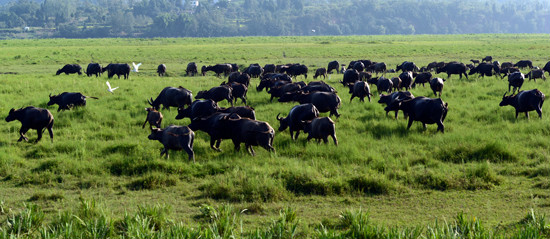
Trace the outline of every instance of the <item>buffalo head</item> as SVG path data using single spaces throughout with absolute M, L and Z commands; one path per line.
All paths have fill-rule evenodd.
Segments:
M 8 116 L 5 118 L 6 122 L 10 122 L 14 120 L 16 120 L 15 111 L 15 110 L 13 107 L 9 112 Z
M 289 126 L 287 121 L 286 118 L 280 117 L 280 112 L 276 117 L 279 122 L 280 122 L 280 126 L 278 130 L 280 131 L 284 131 Z
M 513 94 L 508 96 L 507 97 L 505 92 L 502 99 L 502 100 L 499 105 L 500 106 L 506 106 L 511 104 L 514 97 L 514 95 Z

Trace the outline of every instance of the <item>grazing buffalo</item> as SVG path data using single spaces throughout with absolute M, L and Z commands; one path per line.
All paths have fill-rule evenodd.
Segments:
M 434 93 L 435 96 L 437 96 L 437 93 L 435 92 L 439 92 L 439 98 L 441 98 L 442 90 L 443 90 L 444 82 L 445 80 L 441 78 L 435 78 L 431 79 L 429 83 L 430 83 L 430 87 Z
M 224 100 L 227 100 L 233 107 L 233 103 L 232 88 L 227 86 L 219 86 L 211 88 L 207 92 L 206 90 L 198 92 L 195 98 L 198 99 L 211 99 L 217 102 Z
M 438 131 L 444 132 L 444 127 L 443 122 L 446 117 L 448 110 L 448 104 L 443 102 L 440 98 L 435 99 L 423 97 L 417 97 L 408 100 L 396 99 L 388 108 L 398 108 L 408 115 L 409 119 L 407 129 L 409 129 L 412 125 L 413 121 L 420 121 L 423 125 L 424 129 L 426 129 L 426 124 L 434 124 L 434 123 L 438 125 Z
M 542 117 L 542 107 L 545 97 L 543 93 L 537 89 L 526 91 L 521 91 L 514 95 L 506 96 L 506 92 L 503 96 L 502 100 L 499 105 L 502 106 L 510 105 L 514 107 L 516 111 L 516 120 L 520 112 L 525 112 L 526 117 L 529 118 L 528 112 L 535 110 L 538 114 L 541 119 Z
M 408 91 L 409 90 L 412 88 L 414 76 L 412 72 L 408 71 L 400 74 L 399 77 L 401 81 L 401 83 L 400 87 L 403 88 Z M 388 91 L 389 94 L 392 91 Z
M 481 63 L 476 67 L 470 70 L 469 75 L 472 75 L 478 73 L 482 76 L 480 77 L 489 76 L 493 76 L 493 72 L 495 69 L 495 65 L 490 63 L 486 63 L 485 62 Z
M 542 69 L 543 71 L 548 72 L 549 72 L 549 76 L 550 74 L 550 60 L 549 63 L 548 61 Z
M 394 104 L 395 108 L 389 108 L 389 106 L 393 104 L 392 103 L 398 99 L 401 100 L 406 100 L 413 99 L 414 95 L 413 94 L 407 91 L 403 91 L 405 92 L 394 92 L 390 94 L 386 95 L 381 94 L 378 103 L 385 104 L 386 104 L 385 110 L 386 112 L 386 116 L 388 116 L 389 111 L 395 111 L 395 119 L 399 118 L 398 117 L 398 112 L 399 108 L 395 105 Z M 407 115 L 405 112 L 404 116 L 406 119 Z
M 396 72 L 399 72 L 400 70 L 404 72 L 408 71 L 415 72 L 419 71 L 419 69 L 414 62 L 411 62 L 405 61 L 401 64 L 396 66 Z
M 258 78 L 263 74 L 264 70 L 259 64 L 251 64 L 248 68 L 243 71 L 243 72 L 248 74 L 252 78 Z
M 523 73 L 519 72 L 515 72 L 508 75 L 509 87 L 508 93 L 510 90 L 512 86 L 513 88 L 512 94 L 513 93 L 517 90 L 515 89 L 517 89 L 519 93 L 519 89 L 520 90 L 524 82 L 524 80 L 525 78 Z
M 272 146 L 275 133 L 274 129 L 266 122 L 254 120 L 247 118 L 243 118 L 236 114 L 231 114 L 223 117 L 219 120 L 220 128 L 221 130 L 225 130 L 230 136 L 233 142 L 236 151 L 240 151 L 240 144 L 245 142 L 245 146 L 251 155 L 256 156 L 252 146 L 260 146 L 271 152 L 276 150 Z
M 296 140 L 301 130 L 305 129 L 303 123 L 305 121 L 311 120 L 319 116 L 319 112 L 317 108 L 311 103 L 306 103 L 308 104 L 303 104 L 294 106 L 289 112 L 286 118 L 280 117 L 279 118 L 280 112 L 276 118 L 280 123 L 279 131 L 283 131 L 287 128 L 289 128 L 291 139 Z M 294 131 L 296 133 L 294 136 Z
M 86 74 L 89 77 L 93 75 L 97 76 L 96 77 L 100 76 L 102 72 L 102 68 L 100 64 L 98 63 L 89 63 L 87 67 Z
M 78 75 L 80 75 L 82 74 L 81 70 L 82 70 L 81 66 L 77 64 L 67 64 L 64 66 L 56 72 L 56 75 L 60 75 L 61 73 L 65 73 L 66 75 L 71 74 L 78 73 Z
M 160 154 L 161 158 L 164 153 L 166 158 L 170 157 L 168 156 L 168 150 L 176 150 L 178 151 L 183 149 L 187 152 L 189 160 L 193 160 L 195 164 L 195 160 L 193 148 L 193 144 L 195 136 L 194 132 L 187 126 L 178 126 L 172 125 L 163 129 L 155 128 L 151 129 L 151 133 L 148 137 L 148 139 L 153 140 L 157 140 L 162 143 L 164 147 Z
M 393 87 L 393 81 L 392 81 L 389 79 L 382 76 L 381 77 L 377 77 L 370 79 L 372 80 L 366 81 L 370 84 L 376 84 L 378 93 L 384 92 L 384 91 L 389 93 L 392 91 Z
M 197 100 L 193 101 L 189 107 L 185 108 L 178 108 L 178 113 L 175 119 L 179 119 L 188 118 L 193 119 L 199 117 L 199 118 L 206 117 L 215 113 L 219 110 L 217 103 L 210 99 L 205 99 L 207 100 Z
M 147 102 L 156 110 L 159 110 L 162 103 L 164 109 L 168 109 L 168 111 L 170 107 L 176 107 L 180 108 L 191 104 L 193 100 L 192 93 L 191 91 L 180 86 L 178 88 L 172 87 L 167 87 L 162 90 L 154 101 L 152 98 Z
M 339 117 L 340 115 L 337 110 L 341 104 L 341 100 L 337 94 L 332 92 L 320 92 L 306 93 L 299 91 L 292 93 L 287 93 L 277 100 L 280 102 L 298 101 L 301 104 L 311 103 L 316 106 L 319 112 L 330 112 L 330 116 L 335 115 Z
M 38 136 L 35 142 L 36 143 L 41 139 L 44 128 L 48 130 L 52 143 L 53 141 L 53 132 L 54 118 L 50 111 L 46 109 L 29 106 L 29 107 L 17 109 L 12 108 L 9 113 L 7 117 L 5 118 L 6 122 L 10 122 L 14 120 L 20 121 L 22 125 L 19 131 L 20 137 L 17 142 L 24 140 L 28 142 L 28 138 L 24 134 L 30 129 L 36 129 Z
M 266 64 L 265 66 L 264 64 L 263 70 L 264 70 L 262 74 L 263 75 L 267 74 L 268 73 L 274 73 L 276 72 L 276 68 L 275 64 Z
M 228 80 L 229 83 L 236 82 L 244 85 L 247 87 L 249 87 L 251 77 L 247 73 L 233 72 L 229 75 Z
M 502 80 L 505 76 L 506 76 L 512 73 L 520 72 L 519 68 L 515 67 L 508 67 L 504 68 L 504 67 L 500 69 L 499 72 L 501 75 Z
M 217 151 L 222 151 L 219 147 L 221 143 L 222 139 L 230 139 L 232 135 L 232 131 L 229 129 L 223 129 L 219 121 L 223 118 L 231 114 L 225 113 L 221 113 L 217 112 L 205 117 L 198 117 L 192 118 L 191 124 L 187 125 L 194 131 L 200 130 L 209 134 L 210 138 L 210 147 Z
M 117 64 L 111 63 L 102 69 L 103 72 L 108 71 L 108 78 L 112 78 L 116 73 L 117 76 L 119 80 L 121 75 L 122 75 L 124 79 L 128 79 L 130 72 L 131 68 L 129 64 Z
M 470 61 L 475 65 L 475 64 L 479 64 L 481 62 L 478 60 L 471 59 Z
M 523 68 L 529 67 L 531 70 L 533 67 L 533 65 L 531 60 L 521 60 L 519 61 L 515 64 L 513 65 L 514 67 Z
M 235 104 L 237 101 L 237 99 L 241 99 L 241 100 L 246 106 L 247 102 L 247 99 L 246 101 L 248 88 L 246 85 L 236 82 L 230 82 L 226 83 L 224 82 L 219 86 L 226 86 L 231 88 L 231 94 Z
M 426 67 L 426 68 L 428 71 L 432 71 L 436 69 L 438 66 L 438 62 L 433 62 L 429 63 Z
M 370 88 L 367 82 L 359 81 L 355 83 L 353 83 L 348 85 L 349 89 L 349 93 L 352 94 L 350 99 L 350 103 L 352 102 L 353 97 L 358 97 L 360 100 L 360 102 L 364 102 L 364 97 L 368 97 L 369 102 L 371 101 L 371 97 L 372 95 L 370 91 Z
M 534 69 L 524 76 L 529 78 L 529 80 L 533 79 L 536 83 L 536 79 L 538 78 L 542 78 L 540 79 L 546 80 L 546 77 L 544 75 L 544 70 L 540 69 Z
M 377 74 L 379 73 L 383 73 L 384 74 L 386 72 L 387 68 L 386 64 L 383 62 L 379 62 L 381 63 L 374 63 L 368 67 L 368 70 Z
M 358 71 L 359 72 L 360 72 L 364 71 L 365 67 L 366 66 L 362 63 L 364 62 L 358 61 L 356 61 L 353 65 L 353 67 L 352 68 Z
M 306 65 L 298 64 L 292 64 L 287 68 L 285 72 L 290 76 L 295 78 L 300 75 L 304 75 L 305 79 L 307 79 L 308 68 Z
M 204 77 L 206 74 L 206 72 L 211 71 L 215 72 L 217 77 L 220 77 L 221 74 L 224 73 L 224 76 L 228 76 L 232 71 L 232 67 L 231 64 L 217 64 L 213 66 L 204 66 L 201 68 L 201 72 Z
M 243 118 L 256 119 L 255 114 L 255 109 L 249 106 L 235 106 L 237 107 L 233 107 L 221 108 L 218 110 L 218 112 L 223 113 L 234 114 L 232 113 L 237 114 L 241 117 Z
M 151 107 L 149 108 L 145 108 L 145 109 L 147 112 L 147 116 L 145 121 L 143 124 L 142 128 L 144 128 L 147 123 L 149 121 L 150 129 L 154 129 L 151 127 L 155 126 L 157 128 L 161 128 L 161 124 L 163 117 L 162 113 L 158 111 Z
M 314 77 L 312 78 L 317 79 L 317 77 L 323 76 L 324 79 L 326 79 L 327 71 L 325 68 L 318 68 L 315 73 Z
M 157 72 L 160 77 L 161 75 L 161 77 L 165 75 L 166 71 L 166 65 L 164 64 L 160 64 L 157 68 Z
M 193 75 L 198 74 L 198 70 L 197 66 L 195 62 L 192 62 L 188 63 L 188 64 L 186 68 L 186 75 L 189 76 L 195 76 Z
M 349 69 L 345 71 L 343 75 L 343 81 L 340 82 L 345 86 L 346 86 L 360 80 L 360 75 L 358 71 L 354 69 Z
M 430 72 L 423 72 L 423 73 L 416 74 L 418 73 L 413 73 L 413 77 L 415 78 L 414 84 L 413 82 L 412 86 L 414 89 L 418 84 L 422 84 L 423 88 L 425 85 L 425 83 L 429 83 L 432 78 L 432 73 Z
M 482 61 L 483 62 L 492 62 L 492 56 L 487 56 L 483 58 Z
M 399 91 L 399 90 L 401 86 L 402 81 L 401 80 L 399 77 L 393 77 L 391 78 L 393 89 L 392 87 L 392 91 Z
M 501 64 L 501 68 L 507 68 L 514 67 L 514 63 L 510 62 L 504 62 Z
M 468 80 L 468 77 L 466 73 L 466 69 L 467 69 L 465 64 L 458 62 L 450 62 L 444 66 L 436 69 L 436 73 L 438 74 L 442 72 L 446 72 L 448 76 L 449 79 L 452 74 L 458 74 L 460 77 L 461 80 L 463 74 Z
M 58 107 L 58 112 L 62 110 L 69 110 L 71 106 L 72 107 L 79 106 L 86 106 L 86 98 L 98 99 L 99 98 L 95 97 L 86 96 L 80 93 L 76 92 L 75 93 L 71 92 L 64 92 L 60 94 L 52 96 L 50 93 L 49 98 L 49 102 L 46 104 L 49 106 L 56 104 L 60 107 Z
M 260 82 L 256 88 L 258 92 L 263 90 L 265 87 L 266 91 L 267 91 L 273 87 L 285 84 L 292 82 L 292 80 L 289 75 L 276 73 L 277 74 L 266 74 Z
M 372 73 L 368 72 L 359 72 L 359 80 L 364 81 L 366 81 L 372 78 Z
M 317 117 L 312 120 L 304 122 L 304 132 L 309 134 L 308 135 L 307 139 L 309 142 L 312 138 L 317 139 L 318 143 L 322 139 L 325 144 L 329 143 L 328 142 L 328 136 L 331 136 L 335 144 L 335 145 L 339 145 L 335 133 L 335 126 L 334 122 L 329 117 L 325 117 L 319 118 Z
M 287 93 L 291 93 L 297 91 L 301 89 L 303 85 L 300 82 L 296 83 L 286 82 L 283 84 L 272 87 L 267 92 L 271 95 L 270 100 L 271 103 L 274 98 L 278 98 L 282 96 Z
M 330 74 L 332 73 L 332 70 L 336 70 L 337 74 L 339 69 L 340 63 L 337 61 L 332 61 L 328 63 L 327 69 L 327 73 Z
M 310 92 L 336 92 L 336 90 L 331 86 L 322 81 L 318 82 L 312 81 L 314 82 L 309 82 L 307 86 L 301 88 L 300 90 L 307 93 Z

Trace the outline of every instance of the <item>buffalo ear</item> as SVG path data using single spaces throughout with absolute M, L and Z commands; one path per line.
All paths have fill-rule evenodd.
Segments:
M 16 109 L 12 108 L 9 113 L 13 113 L 15 110 Z

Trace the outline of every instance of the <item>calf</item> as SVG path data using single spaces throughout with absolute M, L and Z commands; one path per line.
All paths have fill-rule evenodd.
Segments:
M 403 91 L 405 92 L 394 92 L 390 94 L 387 95 L 381 94 L 378 103 L 385 104 L 386 104 L 386 106 L 384 110 L 386 111 L 386 118 L 388 115 L 389 111 L 395 111 L 395 119 L 399 118 L 398 117 L 398 112 L 399 108 L 398 107 L 392 108 L 387 107 L 391 105 L 396 99 L 405 100 L 413 99 L 414 95 L 413 94 L 407 91 Z M 407 114 L 405 113 L 404 117 L 406 118 Z
M 188 153 L 189 160 L 193 160 L 195 164 L 195 160 L 193 148 L 193 144 L 195 136 L 194 132 L 187 126 L 178 126 L 172 125 L 163 129 L 155 128 L 151 129 L 151 133 L 148 137 L 148 139 L 153 140 L 157 140 L 162 143 L 164 147 L 160 154 L 161 158 L 164 153 L 166 158 L 170 157 L 168 156 L 168 150 L 184 150 Z
M 61 73 L 65 73 L 66 75 L 71 74 L 78 73 L 78 75 L 80 75 L 82 74 L 81 70 L 82 70 L 81 66 L 77 64 L 67 64 L 64 66 L 56 72 L 56 75 L 60 75 Z
M 38 136 L 35 142 L 36 143 L 42 138 L 42 134 L 45 127 L 48 131 L 52 142 L 53 142 L 53 130 L 54 118 L 50 111 L 46 109 L 30 106 L 25 108 L 21 108 L 16 110 L 12 108 L 9 113 L 7 117 L 5 118 L 6 122 L 16 120 L 20 121 L 22 125 L 19 131 L 20 137 L 17 142 L 24 140 L 28 142 L 28 138 L 24 134 L 30 129 L 36 129 Z
M 412 125 L 413 121 L 420 121 L 426 130 L 426 124 L 434 124 L 434 123 L 438 125 L 438 131 L 444 132 L 444 127 L 443 122 L 447 114 L 448 110 L 448 104 L 443 102 L 440 98 L 435 99 L 423 97 L 417 97 L 412 99 L 408 100 L 397 99 L 388 107 L 395 108 L 396 106 L 405 113 L 408 114 L 409 118 L 407 129 L 409 129 Z
M 434 93 L 435 96 L 437 96 L 437 93 L 435 92 L 439 92 L 439 98 L 441 98 L 442 90 L 443 90 L 444 82 L 445 80 L 441 78 L 434 78 L 430 80 L 430 87 Z
M 324 79 L 326 79 L 327 71 L 325 68 L 318 68 L 315 73 L 315 74 L 313 78 L 316 79 L 318 78 L 316 77 L 323 76 Z
M 319 116 L 319 112 L 317 108 L 311 103 L 306 103 L 308 104 L 303 104 L 295 106 L 290 110 L 288 116 L 284 118 L 283 117 L 279 117 L 280 113 L 276 117 L 280 124 L 279 131 L 283 131 L 287 128 L 289 128 L 291 139 L 296 140 L 301 130 L 303 130 L 303 122 L 306 121 L 311 120 Z M 296 134 L 294 135 L 294 131 Z
M 358 97 L 362 103 L 363 101 L 364 103 L 364 98 L 367 97 L 370 103 L 371 99 L 372 94 L 371 94 L 369 85 L 365 82 L 361 81 L 358 81 L 358 82 L 348 85 L 349 89 L 349 93 L 352 94 L 350 100 L 350 104 L 354 97 Z
M 227 86 L 217 86 L 219 87 L 214 87 L 207 91 L 199 91 L 196 96 L 195 98 L 198 99 L 211 99 L 217 102 L 224 100 L 226 100 L 233 106 L 232 88 Z
M 193 76 L 198 73 L 198 69 L 196 64 L 195 62 L 192 62 L 188 63 L 188 64 L 186 68 L 186 75 L 189 76 Z
M 521 88 L 525 78 L 522 72 L 515 72 L 508 75 L 509 87 L 508 93 L 510 90 L 512 86 L 513 88 L 512 94 L 513 93 L 516 91 L 517 88 L 518 92 Z
M 335 144 L 335 145 L 339 145 L 335 133 L 335 123 L 328 117 L 324 117 L 320 118 L 315 118 L 312 120 L 304 122 L 305 127 L 304 128 L 304 132 L 308 134 L 307 140 L 310 141 L 313 137 L 319 141 L 322 139 L 325 144 L 328 143 L 328 136 L 331 136 Z
M 86 96 L 80 93 L 65 92 L 61 93 L 62 94 L 52 96 L 50 93 L 49 98 L 50 99 L 47 105 L 50 106 L 54 104 L 58 104 L 58 112 L 62 110 L 68 110 L 71 108 L 69 107 L 78 106 L 85 106 L 86 104 L 86 98 L 98 99 L 99 98 L 95 97 Z
M 150 107 L 151 108 L 145 108 L 145 109 L 147 112 L 147 116 L 144 122 L 142 127 L 143 129 L 148 121 L 150 126 L 151 131 L 153 128 L 151 127 L 155 126 L 157 128 L 161 128 L 161 124 L 163 117 L 162 113 Z
M 503 96 L 502 100 L 498 106 L 503 106 L 510 105 L 514 107 L 516 111 L 516 120 L 520 112 L 525 112 L 526 117 L 529 118 L 528 112 L 535 110 L 538 114 L 542 120 L 542 107 L 545 97 L 543 93 L 537 89 L 527 91 L 521 91 L 516 95 L 506 96 L 506 92 Z
M 546 78 L 544 74 L 544 70 L 540 69 L 533 69 L 526 75 L 524 76 L 529 77 L 529 80 L 533 79 L 536 83 L 536 79 L 538 78 L 542 78 L 540 79 L 546 80 Z
M 157 68 L 157 72 L 160 77 L 161 75 L 161 77 L 165 75 L 166 71 L 166 65 L 164 64 L 160 64 Z
M 471 59 L 470 61 L 475 65 L 475 64 L 479 64 L 481 62 L 478 60 Z

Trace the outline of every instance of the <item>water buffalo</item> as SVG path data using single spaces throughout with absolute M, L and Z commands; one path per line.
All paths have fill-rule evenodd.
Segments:
M 479 64 L 481 62 L 478 60 L 471 59 L 470 61 L 475 65 L 475 64 Z
M 319 141 L 322 139 L 325 144 L 328 143 L 328 136 L 331 136 L 335 144 L 335 145 L 339 145 L 335 133 L 335 126 L 334 122 L 329 117 L 325 117 L 319 118 L 317 117 L 312 120 L 304 122 L 304 132 L 308 134 L 307 140 L 310 141 L 313 137 Z
M 435 99 L 423 97 L 417 97 L 407 100 L 397 99 L 391 103 L 393 104 L 387 107 L 392 108 L 398 108 L 408 115 L 409 117 L 407 128 L 408 130 L 412 125 L 413 121 L 420 121 L 426 130 L 426 124 L 434 124 L 434 123 L 438 125 L 438 131 L 444 132 L 444 128 L 443 121 L 445 120 L 448 110 L 448 104 L 444 102 L 439 98 Z
M 468 80 L 468 77 L 466 73 L 466 68 L 465 64 L 458 62 L 451 62 L 449 63 L 448 63 L 444 66 L 436 69 L 436 73 L 438 74 L 442 72 L 446 72 L 448 76 L 449 79 L 452 74 L 458 74 L 460 77 L 461 80 L 463 74 Z
M 353 67 L 352 68 L 358 71 L 359 72 L 360 72 L 364 71 L 365 67 L 366 66 L 362 63 L 364 62 L 358 61 L 356 61 L 353 65 Z
M 259 64 L 251 64 L 248 68 L 243 71 L 243 72 L 248 74 L 252 78 L 258 78 L 263 74 L 264 70 Z
M 95 97 L 86 96 L 80 93 L 76 92 L 64 92 L 60 94 L 52 96 L 50 93 L 49 98 L 49 102 L 46 104 L 49 106 L 56 104 L 60 107 L 58 107 L 58 112 L 62 110 L 69 110 L 71 106 L 72 107 L 79 106 L 86 106 L 86 98 L 98 99 L 99 98 Z
M 538 78 L 542 78 L 540 79 L 546 80 L 546 78 L 544 74 L 544 70 L 540 69 L 534 69 L 524 76 L 529 78 L 529 80 L 533 79 L 536 83 L 536 79 Z
M 163 105 L 163 109 L 168 109 L 168 111 L 170 107 L 178 107 L 178 108 L 186 106 L 184 105 L 189 105 L 193 102 L 192 92 L 189 90 L 180 86 L 178 88 L 172 87 L 167 87 L 162 90 L 154 101 L 152 97 L 148 102 L 154 109 L 159 110 L 161 105 Z
M 305 79 L 307 79 L 308 68 L 306 65 L 298 64 L 293 64 L 287 68 L 285 72 L 290 76 L 295 78 L 300 75 L 304 75 Z
M 187 117 L 188 118 L 193 119 L 199 117 L 199 118 L 206 117 L 215 113 L 219 110 L 217 103 L 210 99 L 205 99 L 207 100 L 196 100 L 191 103 L 189 107 L 185 108 L 178 108 L 178 113 L 175 119 L 182 119 Z
M 470 70 L 469 75 L 472 75 L 478 73 L 482 76 L 480 77 L 489 76 L 493 76 L 493 71 L 495 71 L 495 65 L 490 63 L 486 63 L 484 62 L 482 63 L 481 63 L 476 67 L 475 68 Z
M 195 98 L 198 99 L 211 99 L 217 102 L 224 100 L 227 100 L 233 107 L 233 103 L 232 88 L 227 86 L 219 86 L 211 88 L 207 92 L 206 90 L 198 92 Z
M 438 66 L 438 62 L 433 62 L 429 63 L 426 67 L 426 68 L 428 71 L 432 71 L 436 69 Z
M 210 147 L 217 151 L 222 151 L 219 147 L 223 139 L 230 139 L 232 135 L 232 131 L 230 129 L 226 129 L 221 126 L 220 121 L 223 118 L 231 114 L 225 113 L 216 112 L 216 113 L 210 115 L 205 117 L 198 117 L 192 118 L 191 124 L 188 125 L 193 131 L 200 130 L 209 134 L 210 138 Z
M 231 64 L 217 64 L 213 66 L 204 66 L 201 68 L 201 72 L 204 77 L 206 74 L 206 72 L 211 71 L 215 72 L 217 77 L 220 77 L 221 74 L 224 73 L 224 76 L 228 76 L 232 71 L 232 67 Z
M 430 72 L 423 72 L 423 73 L 416 74 L 418 73 L 413 73 L 413 77 L 415 78 L 414 84 L 413 82 L 412 86 L 414 89 L 418 84 L 422 84 L 423 88 L 425 85 L 425 83 L 429 83 L 432 78 L 432 73 Z
M 120 78 L 121 74 L 122 75 L 124 79 L 128 79 L 130 72 L 131 68 L 129 64 L 123 64 L 125 63 L 119 64 L 117 64 L 111 63 L 102 69 L 103 72 L 107 71 L 108 73 L 108 78 L 111 78 L 116 74 L 119 80 Z
M 364 102 L 364 98 L 367 97 L 370 103 L 371 99 L 372 94 L 371 94 L 369 85 L 365 82 L 361 81 L 357 81 L 359 82 L 353 83 L 348 85 L 349 89 L 349 93 L 352 94 L 350 100 L 350 104 L 355 96 L 359 98 L 361 102 Z
M 193 75 L 198 74 L 198 70 L 197 66 L 195 62 L 192 62 L 188 63 L 188 64 L 186 68 L 186 75 L 189 76 L 195 76 Z
M 247 73 L 233 72 L 229 75 L 228 80 L 229 83 L 233 82 L 236 82 L 244 85 L 247 87 L 249 87 L 251 77 Z
M 241 100 L 246 106 L 247 102 L 247 99 L 246 101 L 248 88 L 246 85 L 236 82 L 230 82 L 226 83 L 224 82 L 219 86 L 227 86 L 231 88 L 231 94 L 235 104 L 237 101 L 237 99 L 241 99 Z
M 378 103 L 385 104 L 386 104 L 385 110 L 386 112 L 386 118 L 388 115 L 389 111 L 395 111 L 395 119 L 399 118 L 398 117 L 398 112 L 399 108 L 397 106 L 399 105 L 394 105 L 395 108 L 389 108 L 389 107 L 394 101 L 398 99 L 401 100 L 406 100 L 413 99 L 414 95 L 411 93 L 407 91 L 402 91 L 404 92 L 394 92 L 390 94 L 387 95 L 381 94 Z M 406 119 L 407 115 L 405 112 L 404 116 Z
M 510 90 L 512 86 L 513 88 L 512 94 L 513 93 L 516 91 L 517 88 L 518 92 L 521 88 L 524 82 L 524 80 L 525 78 L 523 73 L 519 72 L 515 72 L 508 75 L 509 87 L 508 93 Z
M 332 70 L 336 70 L 337 74 L 339 69 L 340 63 L 337 61 L 332 61 L 328 63 L 327 69 L 327 73 L 330 74 L 332 73 Z
M 419 69 L 414 62 L 412 62 L 404 61 L 404 62 L 396 67 L 396 72 L 399 72 L 397 71 L 402 70 L 404 72 L 408 71 L 415 72 L 419 71 Z
M 56 75 L 60 75 L 61 73 L 65 73 L 66 75 L 71 74 L 78 73 L 78 75 L 80 75 L 82 74 L 81 70 L 82 70 L 81 66 L 77 64 L 67 64 L 64 66 L 56 72 Z
M 400 90 L 402 81 L 401 80 L 399 77 L 393 77 L 391 78 L 392 84 L 392 91 L 398 91 Z
M 504 62 L 501 64 L 501 68 L 507 68 L 514 67 L 514 63 L 510 62 Z
M 276 72 L 276 68 L 275 64 L 266 64 L 265 66 L 264 64 L 263 70 L 264 70 L 262 74 L 263 75 L 267 74 L 268 73 L 274 73 Z
M 151 133 L 148 137 L 148 139 L 153 140 L 157 140 L 162 143 L 164 147 L 160 154 L 161 158 L 164 153 L 166 158 L 170 157 L 168 156 L 168 150 L 183 150 L 187 152 L 189 160 L 193 160 L 195 164 L 195 160 L 193 148 L 193 144 L 195 136 L 194 132 L 187 126 L 178 126 L 172 125 L 163 129 L 155 128 L 151 129 Z
M 251 155 L 256 156 L 252 146 L 260 146 L 271 152 L 276 150 L 272 146 L 275 133 L 274 129 L 266 122 L 259 121 L 246 118 L 243 118 L 236 114 L 232 114 L 219 119 L 220 129 L 225 130 L 231 137 L 236 151 L 240 151 L 240 144 L 245 142 L 245 146 Z
M 143 124 L 142 128 L 144 128 L 147 123 L 149 121 L 150 129 L 154 129 L 151 127 L 155 126 L 157 128 L 161 128 L 161 124 L 163 117 L 162 113 L 158 111 L 151 107 L 149 108 L 145 108 L 147 115 L 144 123 Z
M 327 71 L 325 68 L 318 68 L 315 73 L 314 77 L 312 78 L 317 79 L 317 77 L 323 76 L 324 79 L 326 79 Z
M 341 100 L 339 96 L 335 93 L 331 92 L 320 92 L 306 93 L 299 91 L 292 93 L 287 93 L 277 100 L 280 102 L 298 101 L 301 104 L 311 103 L 316 106 L 319 112 L 330 112 L 330 116 L 335 115 L 339 117 L 340 115 L 337 110 L 341 104 Z
M 339 82 L 341 83 L 345 86 L 360 80 L 360 76 L 358 71 L 354 69 L 349 69 L 345 71 L 343 75 L 343 80 Z
M 492 62 L 492 56 L 487 56 L 483 58 L 482 61 L 483 62 Z
M 164 64 L 160 64 L 157 68 L 157 72 L 160 77 L 161 75 L 161 77 L 165 75 L 166 71 L 166 65 Z
M 506 92 L 503 96 L 502 100 L 499 105 L 502 106 L 510 105 L 514 107 L 516 111 L 516 120 L 520 112 L 525 112 L 526 117 L 529 118 L 528 112 L 535 110 L 538 114 L 542 120 L 542 107 L 545 97 L 543 93 L 537 89 L 532 89 L 534 90 L 522 91 L 519 92 L 515 95 L 506 96 Z
M 441 78 L 435 78 L 431 79 L 429 83 L 430 83 L 430 87 L 432 90 L 435 96 L 437 96 L 437 93 L 435 92 L 439 92 L 439 98 L 441 98 L 442 90 L 443 90 L 444 82 L 445 80 Z
M 548 61 L 542 69 L 543 71 L 548 72 L 549 72 L 549 76 L 550 74 L 550 61 Z
M 272 87 L 267 92 L 271 95 L 270 100 L 271 103 L 274 98 L 278 98 L 284 95 L 284 94 L 293 92 L 297 91 L 301 89 L 303 85 L 299 83 L 284 82 L 284 84 L 279 85 Z
M 512 73 L 520 72 L 519 68 L 515 67 L 505 67 L 504 69 L 504 67 L 500 69 L 499 72 L 501 75 L 501 79 L 502 79 L 506 76 Z
M 310 92 L 336 92 L 336 90 L 331 86 L 322 81 L 318 82 L 311 81 L 313 82 L 309 82 L 307 86 L 301 88 L 300 90 L 307 93 Z
M 523 68 L 529 67 L 531 70 L 533 67 L 533 65 L 531 60 L 521 60 L 519 61 L 515 64 L 513 65 L 514 67 Z
M 96 77 L 100 76 L 102 72 L 102 68 L 100 64 L 96 63 L 89 63 L 87 67 L 86 74 L 89 77 L 93 75 L 97 76 Z
M 383 62 L 379 62 L 381 63 L 374 63 L 368 67 L 368 70 L 372 72 L 379 73 L 385 73 L 387 68 L 386 64 Z
M 45 127 L 48 131 L 52 142 L 53 142 L 53 132 L 54 118 L 50 111 L 46 109 L 29 106 L 29 107 L 17 109 L 12 108 L 9 112 L 8 116 L 5 118 L 6 122 L 10 122 L 14 120 L 20 121 L 22 125 L 19 131 L 20 137 L 17 142 L 24 140 L 28 142 L 28 138 L 24 134 L 30 129 L 36 129 L 38 136 L 35 142 L 36 144 L 41 138 Z
M 405 88 L 405 90 L 409 90 L 412 88 L 414 76 L 412 72 L 408 71 L 400 74 L 399 77 L 401 81 L 401 85 L 400 86 L 401 88 Z M 388 93 L 390 92 L 392 91 L 388 91 Z
M 287 128 L 289 128 L 291 139 L 296 140 L 301 130 L 303 130 L 303 122 L 306 121 L 311 120 L 319 116 L 319 111 L 314 105 L 310 103 L 305 104 L 297 105 L 293 107 L 285 118 L 280 117 L 280 112 L 276 118 L 280 123 L 279 131 L 283 131 Z M 294 131 L 296 133 L 294 136 Z
M 270 89 L 274 86 L 285 84 L 286 84 L 293 81 L 292 80 L 287 74 L 274 73 L 276 74 L 266 74 L 261 80 L 256 89 L 258 92 L 263 90 L 265 88 L 267 92 Z
M 234 114 L 232 113 L 237 114 L 241 117 L 243 118 L 256 119 L 255 114 L 255 109 L 249 106 L 237 106 L 235 107 L 220 108 L 219 107 L 218 112 L 223 113 Z

